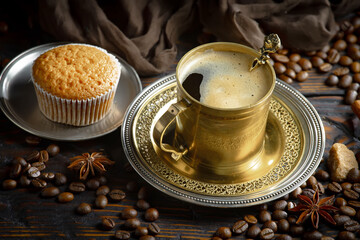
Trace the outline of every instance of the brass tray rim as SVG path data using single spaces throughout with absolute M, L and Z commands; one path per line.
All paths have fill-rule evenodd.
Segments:
M 132 166 L 139 175 L 151 185 L 166 194 L 184 201 L 199 205 L 214 207 L 245 207 L 263 203 L 279 198 L 289 193 L 306 181 L 315 171 L 320 162 L 324 152 L 325 146 L 325 131 L 320 117 L 316 110 L 308 100 L 297 90 L 293 87 L 277 79 L 275 89 L 283 103 L 290 103 L 290 105 L 285 105 L 293 111 L 295 117 L 301 116 L 306 122 L 302 123 L 301 127 L 308 135 L 304 141 L 308 141 L 304 148 L 304 153 L 298 167 L 292 173 L 292 175 L 287 177 L 277 185 L 277 189 L 271 189 L 270 193 L 268 189 L 264 189 L 268 192 L 262 196 L 250 198 L 249 195 L 235 196 L 212 196 L 191 192 L 171 184 L 150 171 L 146 166 L 142 165 L 139 159 L 132 143 L 132 124 L 137 112 L 141 107 L 141 103 L 145 102 L 154 92 L 166 87 L 173 83 L 176 79 L 175 74 L 171 74 L 162 78 L 145 88 L 130 105 L 126 113 L 121 131 L 121 135 L 122 145 L 126 156 Z

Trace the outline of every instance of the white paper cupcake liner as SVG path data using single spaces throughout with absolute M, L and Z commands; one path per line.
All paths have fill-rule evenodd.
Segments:
M 119 62 L 115 57 L 104 50 L 95 46 L 89 45 L 90 46 L 95 47 L 105 52 L 117 63 L 119 70 L 119 74 L 118 79 L 112 88 L 105 93 L 97 97 L 81 100 L 64 99 L 56 96 L 42 89 L 34 80 L 33 76 L 31 76 L 34 85 L 39 107 L 42 113 L 49 119 L 56 122 L 77 126 L 86 126 L 95 123 L 104 118 L 111 108 L 121 73 L 121 66 Z M 81 45 L 87 45 L 86 43 Z

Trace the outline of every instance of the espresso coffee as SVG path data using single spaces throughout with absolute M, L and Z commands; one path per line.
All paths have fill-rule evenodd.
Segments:
M 220 108 L 239 108 L 253 105 L 265 96 L 271 86 L 271 72 L 266 69 L 265 66 L 261 66 L 250 72 L 249 69 L 255 57 L 245 53 L 225 51 L 215 51 L 210 49 L 200 53 L 194 54 L 187 62 L 186 66 L 182 70 L 179 77 L 185 90 L 193 97 L 202 103 L 211 107 Z

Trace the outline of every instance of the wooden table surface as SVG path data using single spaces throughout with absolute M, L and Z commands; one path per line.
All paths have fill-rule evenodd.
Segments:
M 111 167 L 106 174 L 109 187 L 125 189 L 126 184 L 130 181 L 137 181 L 139 186 L 145 186 L 149 191 L 149 203 L 160 211 L 160 216 L 156 223 L 161 227 L 161 233 L 155 237 L 159 239 L 210 239 L 217 228 L 221 226 L 227 226 L 231 227 L 233 223 L 249 213 L 256 215 L 257 211 L 256 207 L 222 209 L 198 206 L 177 200 L 164 194 L 145 183 L 137 173 L 127 168 L 127 161 L 122 148 L 120 134 L 120 128 L 102 137 L 91 140 L 76 142 L 59 142 L 43 139 L 39 145 L 35 147 L 26 144 L 25 139 L 29 134 L 13 124 L 4 114 L 0 111 L 0 181 L 6 177 L 12 159 L 17 156 L 24 156 L 33 150 L 45 149 L 48 145 L 54 143 L 60 146 L 61 151 L 58 155 L 50 159 L 46 171 L 61 172 L 65 173 L 70 181 L 75 175 L 66 168 L 69 163 L 69 158 L 85 152 L 104 151 L 116 164 Z M 71 202 L 63 204 L 57 202 L 56 198 L 44 199 L 39 196 L 39 192 L 28 188 L 18 188 L 10 191 L 0 190 L 0 239 L 113 239 L 115 230 L 120 229 L 124 221 L 119 217 L 123 208 L 135 206 L 137 199 L 137 193 L 127 191 L 127 196 L 121 203 L 111 203 L 104 209 L 94 209 L 91 213 L 85 216 L 81 216 L 75 213 L 75 208 L 82 202 L 93 204 L 95 197 L 94 190 L 75 195 L 75 199 Z M 319 74 L 312 70 L 309 79 L 305 82 L 291 84 L 297 89 L 311 102 L 321 116 L 326 132 L 326 147 L 324 159 L 328 157 L 328 152 L 333 143 L 338 142 L 343 143 L 356 152 L 360 147 L 358 126 L 359 122 L 348 105 L 343 102 L 344 90 L 334 87 L 328 87 L 324 83 L 327 74 Z M 0 35 L 0 57 L 11 59 L 26 49 L 53 40 L 49 39 L 40 41 L 30 32 L 11 32 L 6 35 Z M 102 231 L 99 225 L 103 216 L 111 217 L 116 223 L 115 229 L 110 231 Z M 187 51 L 198 44 L 185 39 L 178 43 L 179 50 L 178 59 Z M 174 72 L 176 61 L 166 73 L 150 78 L 141 78 L 144 87 L 156 80 Z M 337 231 L 322 222 L 319 230 L 326 235 L 336 236 Z M 143 219 L 143 212 L 138 213 L 143 226 L 148 225 Z M 246 239 L 243 234 L 232 239 Z M 65 191 L 68 187 L 62 185 L 61 190 Z M 325 164 L 321 163 L 320 167 L 324 168 Z

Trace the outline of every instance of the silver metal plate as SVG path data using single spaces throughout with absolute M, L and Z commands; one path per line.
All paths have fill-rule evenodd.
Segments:
M 163 192 L 173 197 L 195 204 L 214 207 L 244 207 L 264 203 L 281 197 L 289 193 L 306 181 L 314 172 L 319 164 L 323 155 L 325 147 L 325 131 L 320 117 L 315 109 L 307 99 L 298 91 L 284 82 L 277 80 L 275 89 L 273 95 L 277 102 L 283 106 L 282 108 L 291 114 L 302 133 L 301 141 L 302 153 L 296 160 L 293 170 L 285 176 L 280 177 L 272 184 L 257 191 L 236 195 L 231 191 L 233 185 L 201 182 L 190 179 L 178 172 L 167 169 L 166 164 L 161 164 L 162 160 L 159 156 L 148 154 L 155 151 L 147 146 L 142 149 L 138 146 L 139 141 L 149 137 L 147 131 L 139 137 L 136 132 L 138 128 L 142 129 L 152 125 L 152 122 L 147 122 L 148 118 L 142 116 L 153 114 L 154 110 L 150 107 L 148 111 L 144 111 L 152 104 L 152 99 L 157 99 L 160 101 L 169 101 L 162 98 L 162 93 L 174 88 L 176 81 L 175 75 L 169 75 L 148 86 L 133 102 L 126 113 L 121 133 L 122 144 L 126 155 L 130 163 L 138 173 L 142 177 L 153 186 Z M 231 190 L 224 192 L 219 195 L 204 194 L 207 187 L 210 189 L 218 188 Z M 202 192 L 198 191 L 193 191 L 191 184 L 197 184 L 202 187 Z M 171 94 L 166 96 L 171 100 L 176 98 L 176 94 L 171 90 Z M 172 181 L 165 177 L 169 173 L 174 175 L 176 180 Z M 153 109 L 158 109 L 156 114 L 163 110 L 162 107 Z M 158 171 L 157 166 L 159 165 L 165 166 Z M 180 185 L 175 181 L 178 180 L 185 184 Z M 144 159 L 146 154 L 152 157 Z M 134 125 L 137 121 L 138 126 Z M 282 123 L 287 125 L 286 121 Z
M 51 43 L 32 48 L 22 53 L 13 59 L 6 67 L 3 71 L 0 77 L 0 106 L 5 115 L 15 124 L 24 130 L 30 133 L 41 137 L 55 140 L 72 141 L 84 140 L 99 137 L 117 129 L 122 124 L 126 110 L 131 102 L 142 89 L 141 81 L 135 70 L 131 66 L 118 56 L 117 57 L 122 66 L 122 70 L 120 79 L 114 100 L 114 103 L 110 111 L 105 118 L 98 122 L 89 126 L 79 127 L 71 126 L 53 122 L 49 120 L 40 112 L 31 78 L 31 69 L 33 61 L 42 53 L 51 48 L 65 43 Z

